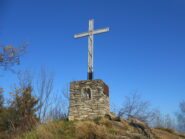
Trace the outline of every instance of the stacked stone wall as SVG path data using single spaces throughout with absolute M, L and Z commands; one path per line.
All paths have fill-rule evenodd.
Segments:
M 109 94 L 107 87 L 108 87 L 102 80 L 85 80 L 83 81 L 79 81 L 71 82 L 70 85 L 70 100 L 69 117 L 68 115 L 69 120 L 76 120 L 89 119 L 93 119 L 97 117 L 100 117 L 105 116 L 105 115 L 110 113 L 109 102 L 109 98 L 108 94 Z

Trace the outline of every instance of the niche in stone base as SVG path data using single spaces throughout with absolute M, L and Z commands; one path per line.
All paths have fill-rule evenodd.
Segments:
M 81 89 L 81 99 L 84 100 L 90 100 L 91 98 L 91 91 L 90 87 L 85 87 Z
M 109 108 L 109 87 L 101 80 L 85 80 L 83 81 L 79 81 L 71 82 L 70 85 L 70 98 L 69 117 L 68 115 L 69 120 L 76 120 L 89 119 L 93 119 L 97 117 L 100 117 L 105 116 L 105 115 L 110 113 Z

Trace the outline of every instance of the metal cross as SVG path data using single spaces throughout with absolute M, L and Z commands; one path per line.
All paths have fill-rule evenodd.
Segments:
M 101 33 L 108 32 L 109 30 L 109 28 L 105 28 L 96 30 L 94 30 L 94 20 L 92 19 L 93 20 L 89 20 L 89 32 L 86 32 L 74 35 L 74 38 L 78 38 L 88 36 L 88 80 L 92 80 L 93 78 L 93 47 L 94 43 L 93 39 L 95 34 L 99 34 Z

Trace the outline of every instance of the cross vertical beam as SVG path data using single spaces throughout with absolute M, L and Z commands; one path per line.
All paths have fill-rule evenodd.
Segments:
M 93 32 L 94 28 L 94 20 L 89 20 L 89 29 L 88 44 L 88 75 L 87 76 L 89 80 L 92 80 L 93 78 L 93 46 L 94 48 L 93 44 L 94 46 L 93 42 L 94 36 Z
M 103 32 L 108 32 L 109 30 L 109 28 L 105 28 L 97 30 L 94 30 L 94 20 L 92 19 L 93 20 L 89 20 L 89 31 L 87 32 L 82 33 L 74 35 L 74 38 L 78 38 L 88 36 L 88 77 L 87 75 L 88 79 L 88 80 L 92 80 L 93 78 L 93 56 L 94 50 L 93 52 L 94 46 L 94 35 L 96 34 L 105 33 Z

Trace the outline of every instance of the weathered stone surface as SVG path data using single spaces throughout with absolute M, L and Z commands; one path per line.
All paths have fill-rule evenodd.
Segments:
M 70 103 L 69 114 L 68 119 L 71 120 L 93 119 L 97 117 L 102 117 L 106 115 L 106 114 L 110 114 L 109 101 L 109 89 L 107 85 L 101 80 L 86 80 L 82 81 L 78 81 L 72 82 L 70 84 Z

